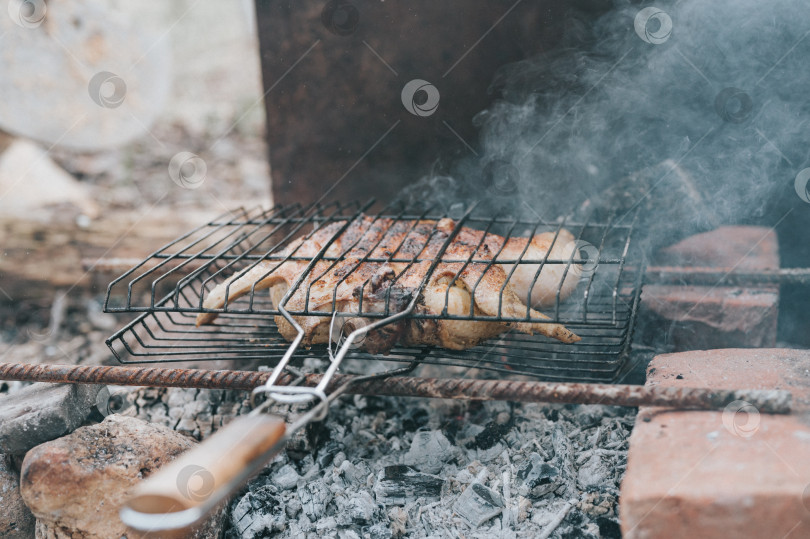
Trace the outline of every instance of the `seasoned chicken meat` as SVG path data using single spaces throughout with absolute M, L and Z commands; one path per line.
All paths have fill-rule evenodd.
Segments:
M 528 334 L 538 333 L 566 343 L 578 342 L 580 338 L 561 324 L 546 322 L 511 322 L 445 319 L 449 315 L 549 319 L 533 308 L 554 305 L 558 290 L 562 301 L 575 289 L 581 270 L 577 265 L 553 264 L 541 265 L 498 263 L 509 260 L 569 259 L 574 250 L 573 236 L 568 232 L 538 234 L 532 238 L 510 238 L 507 242 L 503 237 L 464 227 L 451 237 L 456 225 L 452 219 L 414 221 L 361 217 L 348 224 L 344 221 L 332 223 L 292 242 L 273 260 L 262 261 L 243 275 L 236 274 L 212 289 L 204 300 L 204 309 L 217 309 L 250 292 L 269 288 L 274 305 L 279 305 L 285 295 L 298 279 L 303 279 L 285 304 L 288 311 L 325 312 L 324 316 L 294 316 L 295 321 L 304 329 L 303 345 L 329 343 L 333 308 L 340 313 L 357 313 L 361 320 L 374 321 L 361 313 L 387 313 L 402 312 L 416 298 L 415 313 L 430 315 L 435 318 L 409 317 L 368 332 L 361 346 L 370 353 L 385 353 L 398 343 L 406 345 L 432 345 L 459 350 L 469 348 L 511 329 Z M 291 342 L 298 333 L 283 316 L 275 316 L 281 335 Z M 197 316 L 197 326 L 212 323 L 218 313 L 202 313 Z M 322 250 L 326 259 L 318 260 L 308 273 L 305 269 Z M 446 243 L 444 253 L 428 277 L 432 263 L 438 258 Z M 386 262 L 369 262 L 368 259 L 382 259 Z M 293 256 L 297 260 L 278 260 Z

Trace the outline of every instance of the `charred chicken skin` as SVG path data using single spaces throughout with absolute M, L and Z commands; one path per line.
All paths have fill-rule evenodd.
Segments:
M 304 329 L 303 346 L 329 343 L 333 310 L 342 313 L 358 313 L 358 320 L 374 321 L 361 314 L 387 312 L 393 314 L 404 311 L 416 295 L 415 312 L 437 318 L 405 318 L 367 333 L 360 346 L 370 353 L 386 353 L 397 343 L 410 346 L 429 345 L 458 350 L 469 348 L 511 329 L 528 334 L 538 333 L 565 343 L 575 343 L 581 339 L 561 324 L 546 322 L 511 322 L 441 319 L 448 315 L 549 319 L 526 303 L 538 308 L 554 304 L 559 293 L 561 301 L 573 292 L 582 270 L 577 265 L 546 264 L 535 280 L 541 264 L 508 264 L 499 261 L 524 259 L 542 261 L 548 255 L 548 259 L 567 260 L 575 248 L 572 235 L 567 231 L 539 234 L 531 238 L 505 238 L 465 227 L 458 230 L 420 292 L 420 287 L 456 227 L 452 219 L 414 221 L 361 217 L 346 225 L 345 221 L 335 222 L 293 241 L 273 260 L 264 260 L 242 275 L 238 273 L 213 288 L 202 303 L 205 309 L 218 309 L 253 290 L 269 289 L 274 305 L 279 305 L 284 296 L 300 277 L 304 277 L 284 306 L 289 311 L 325 312 L 324 316 L 294 316 L 295 321 Z M 291 342 L 298 332 L 282 315 L 274 318 L 281 334 Z M 197 316 L 197 326 L 212 323 L 218 313 L 202 313 Z M 328 244 L 323 257 L 304 275 L 307 266 Z M 368 258 L 388 260 L 384 262 L 368 262 Z M 296 260 L 278 260 L 293 256 Z

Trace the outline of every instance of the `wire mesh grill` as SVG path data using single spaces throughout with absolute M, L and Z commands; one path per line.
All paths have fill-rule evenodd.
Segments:
M 397 345 L 385 355 L 371 354 L 358 348 L 349 352 L 348 359 L 435 364 L 473 369 L 482 376 L 488 372 L 554 380 L 613 381 L 627 361 L 641 289 L 643 258 L 632 240 L 633 216 L 589 222 L 526 220 L 466 208 L 454 213 L 435 207 L 393 204 L 374 214 L 367 212 L 372 202 L 241 210 L 222 216 L 164 246 L 110 284 L 105 305 L 106 311 L 142 313 L 106 341 L 120 362 L 135 363 L 237 359 L 276 363 L 290 347 L 273 318 L 280 312 L 267 291 L 251 288 L 247 294 L 216 309 L 206 309 L 202 303 L 216 286 L 229 278 L 237 278 L 259 267 L 264 278 L 284 264 L 297 263 L 303 267 L 292 289 L 307 295 L 321 273 L 344 268 L 332 281 L 345 283 L 365 266 L 398 265 L 400 273 L 419 264 L 432 266 L 422 277 L 424 283 L 442 263 L 454 268 L 454 282 L 465 268 L 477 268 L 483 274 L 496 263 L 505 269 L 508 280 L 518 266 L 536 268 L 535 280 L 547 268 L 556 268 L 562 283 L 577 266 L 588 265 L 595 268 L 580 277 L 572 295 L 565 299 L 558 291 L 542 311 L 549 319 L 545 321 L 529 310 L 508 317 L 500 305 L 496 315 L 474 311 L 448 315 L 447 302 L 441 313 L 414 309 L 409 318 L 515 322 L 560 322 L 583 339 L 575 344 L 565 344 L 541 335 L 525 335 L 510 331 L 465 350 L 452 350 L 436 347 Z M 505 257 L 503 247 L 511 240 L 546 234 L 555 241 L 568 229 L 579 246 L 594 246 L 587 259 L 576 249 L 565 257 L 528 258 L 525 249 L 517 256 Z M 342 309 L 334 294 L 331 302 L 314 307 L 306 301 L 288 309 L 295 316 L 326 316 Z M 399 312 L 387 293 L 381 305 L 363 307 L 361 292 L 358 311 L 369 319 L 386 317 Z M 298 238 L 327 237 L 317 256 L 302 254 L 289 246 Z M 462 256 L 446 249 L 461 230 L 478 232 L 479 243 L 467 246 Z M 401 245 L 413 241 L 413 234 L 406 232 L 387 244 L 384 237 L 397 227 L 411 231 L 422 226 L 425 240 L 420 245 Z M 298 349 L 292 359 L 328 356 L 325 344 Z M 217 313 L 214 324 L 196 327 L 198 313 Z M 424 249 L 424 243 L 442 238 L 439 254 Z M 452 230 L 440 235 L 438 222 L 449 217 Z M 328 249 L 336 241 L 343 242 L 339 249 Z M 366 223 L 353 236 L 357 223 Z M 470 290 L 473 298 L 480 280 Z M 370 286 L 367 279 L 359 287 Z

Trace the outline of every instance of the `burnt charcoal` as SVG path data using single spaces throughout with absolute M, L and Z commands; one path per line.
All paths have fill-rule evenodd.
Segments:
M 371 522 L 378 511 L 378 507 L 371 495 L 366 491 L 360 491 L 345 502 L 340 509 L 338 516 L 338 522 L 345 525 L 357 524 L 361 525 Z
M 281 489 L 286 490 L 294 488 L 301 478 L 295 468 L 291 465 L 287 464 L 278 470 L 272 477 L 272 483 Z
M 577 425 L 578 425 L 582 428 L 588 428 L 597 425 L 601 422 L 602 418 L 606 416 L 606 407 L 599 405 L 577 405 L 573 410 L 573 417 Z
M 322 480 L 317 480 L 306 483 L 298 488 L 298 497 L 302 505 L 302 509 L 311 522 L 315 522 L 319 519 L 323 517 L 327 505 L 331 500 L 333 496 L 331 492 Z
M 604 539 L 621 539 L 622 535 L 619 523 L 615 520 L 609 518 L 602 517 L 595 519 L 598 526 L 600 535 Z
M 429 413 L 424 408 L 418 407 L 412 407 L 405 412 L 402 419 L 402 429 L 407 432 L 412 432 L 427 425 L 429 418 Z
M 439 499 L 444 482 L 440 477 L 419 472 L 408 466 L 402 465 L 386 466 L 374 489 L 377 502 L 386 505 L 404 505 L 418 498 L 423 498 L 431 500 Z
M 568 524 L 560 527 L 558 535 L 559 539 L 600 539 L 600 537 L 594 533 L 592 533 L 588 530 L 578 526 Z
M 501 513 L 504 506 L 504 502 L 500 495 L 480 483 L 474 483 L 465 489 L 453 506 L 454 511 L 468 521 L 473 527 L 477 527 Z
M 561 495 L 573 496 L 576 486 L 576 473 L 572 459 L 573 453 L 572 447 L 565 430 L 558 423 L 552 432 L 551 440 L 554 452 L 554 456 L 551 463 L 559 471 L 561 480 L 561 488 L 554 491 Z
M 317 445 L 322 433 L 323 427 L 322 423 L 314 423 L 308 425 L 304 428 L 294 433 L 287 443 L 286 447 L 287 455 L 294 460 L 300 460 L 313 453 L 314 449 Z
M 277 496 L 277 490 L 271 484 L 248 492 L 237 504 L 232 513 L 233 524 L 241 539 L 249 539 L 265 537 L 272 532 L 283 530 L 287 521 L 287 517 L 284 505 Z
M 345 449 L 345 445 L 341 442 L 330 440 L 323 445 L 318 451 L 317 462 L 321 468 L 325 468 L 333 462 L 335 455 Z
M 253 482 L 252 489 L 273 484 L 285 508 L 286 526 L 281 532 L 263 532 L 268 536 L 291 537 L 314 536 L 349 538 L 492 534 L 504 524 L 503 532 L 529 537 L 548 531 L 551 537 L 600 537 L 596 519 L 616 519 L 619 482 L 626 459 L 624 454 L 636 410 L 623 408 L 544 405 L 497 406 L 486 403 L 477 405 L 474 411 L 415 405 L 413 400 L 390 399 L 388 411 L 370 414 L 368 401 L 359 402 L 365 410 L 358 410 L 353 400 L 345 399 L 332 406 L 326 434 L 315 451 L 298 462 L 280 456 Z M 402 423 L 426 421 L 418 431 L 408 433 Z M 610 475 L 597 477 L 604 468 Z
M 593 454 L 579 469 L 577 473 L 577 478 L 579 486 L 584 490 L 591 489 L 595 489 L 607 483 L 609 477 L 611 477 L 612 473 L 607 464 L 597 454 Z
M 369 527 L 363 530 L 365 537 L 367 533 L 367 536 L 371 539 L 390 539 L 394 536 L 393 533 L 389 527 L 385 525 L 380 523 Z
M 532 453 L 529 458 L 529 461 L 518 471 L 517 476 L 522 483 L 519 488 L 519 493 L 524 496 L 538 498 L 543 496 L 557 489 L 561 484 L 561 479 L 559 471 L 553 466 L 543 461 L 542 457 L 536 453 Z
M 485 427 L 483 431 L 476 435 L 473 444 L 468 445 L 468 448 L 485 450 L 493 447 L 502 439 L 503 435 L 507 433 L 509 429 L 509 425 L 503 425 L 493 421 L 488 423 Z
M 404 464 L 412 466 L 421 471 L 429 473 L 437 473 L 443 468 L 445 463 L 455 457 L 456 449 L 441 431 L 423 431 L 415 434 L 410 449 L 403 459 Z

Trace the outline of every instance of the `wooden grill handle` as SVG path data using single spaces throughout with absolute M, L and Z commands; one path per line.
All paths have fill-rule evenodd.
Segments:
M 255 469 L 266 461 L 281 448 L 286 429 L 285 421 L 280 417 L 261 413 L 238 417 L 198 446 L 188 451 L 150 476 L 135 488 L 132 496 L 121 511 L 121 517 L 125 524 L 140 531 L 153 531 L 183 528 L 198 522 L 244 480 L 247 471 Z

